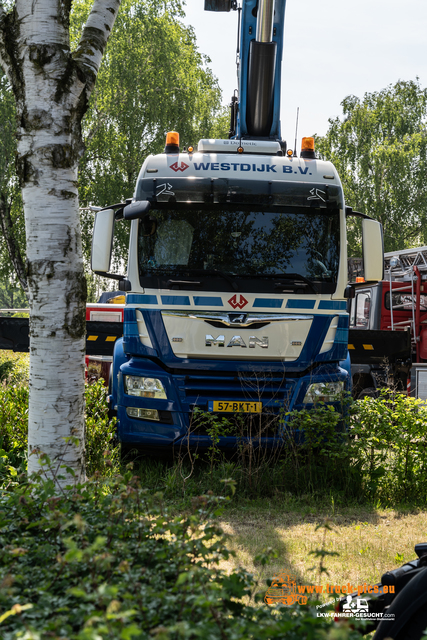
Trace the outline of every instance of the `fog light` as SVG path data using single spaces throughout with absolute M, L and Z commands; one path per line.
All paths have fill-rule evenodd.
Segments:
M 159 415 L 157 410 L 144 408 L 127 407 L 126 412 L 129 417 L 142 419 L 160 421 Z

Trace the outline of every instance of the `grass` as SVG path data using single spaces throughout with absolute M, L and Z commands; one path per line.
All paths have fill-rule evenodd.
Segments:
M 350 582 L 353 586 L 378 583 L 383 573 L 415 558 L 414 544 L 427 540 L 427 513 L 422 511 L 377 509 L 366 506 L 346 507 L 335 510 L 303 505 L 279 508 L 269 503 L 231 509 L 220 519 L 224 530 L 230 537 L 228 546 L 236 552 L 236 557 L 228 562 L 227 570 L 231 570 L 239 565 L 251 572 L 261 581 L 260 590 L 266 590 L 265 580 L 283 572 L 296 575 L 298 584 L 305 585 L 316 584 L 326 586 L 326 584 L 342 585 Z M 326 556 L 324 563 L 329 573 L 319 578 L 319 561 L 312 554 L 323 546 L 326 551 L 339 554 Z M 277 556 L 265 568 L 254 560 L 267 547 L 271 547 Z M 325 530 L 322 526 L 327 521 L 331 527 L 324 538 Z
M 13 362 L 13 372 L 9 379 L 8 384 L 14 384 L 19 383 L 28 384 L 29 374 L 29 353 L 18 353 L 8 350 L 0 350 L 0 366 L 7 362 Z
M 309 494 L 297 496 L 282 490 L 277 496 L 252 499 L 237 493 L 226 508 L 220 520 L 225 533 L 229 536 L 228 545 L 237 555 L 223 563 L 223 568 L 230 572 L 240 566 L 252 573 L 259 582 L 259 591 L 264 592 L 267 588 L 266 581 L 279 573 L 295 574 L 299 585 L 341 585 L 350 583 L 354 586 L 379 583 L 383 573 L 416 558 L 414 547 L 417 543 L 427 541 L 427 512 L 412 505 L 402 505 L 387 509 L 378 504 L 351 502 L 342 495 Z M 182 494 L 182 486 L 177 480 L 177 469 L 159 461 L 147 460 L 135 465 L 135 470 L 151 490 L 164 492 L 167 502 L 179 513 L 187 509 L 192 495 L 205 492 L 209 487 L 207 471 L 201 478 L 196 472 L 187 485 L 187 495 Z M 319 577 L 319 560 L 313 554 L 323 547 L 325 551 L 338 555 L 327 555 L 323 563 L 329 572 Z M 257 559 L 269 546 L 276 556 L 265 567 Z M 332 528 L 325 534 L 325 521 Z M 229 469 L 225 467 L 223 477 L 227 477 Z M 222 484 L 222 494 L 229 493 Z M 323 599 L 330 598 L 325 593 Z

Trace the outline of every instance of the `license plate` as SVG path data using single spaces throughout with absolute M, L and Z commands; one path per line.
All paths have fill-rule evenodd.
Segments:
M 221 412 L 244 413 L 262 413 L 262 402 L 236 401 L 210 401 L 208 404 L 209 411 L 214 412 Z

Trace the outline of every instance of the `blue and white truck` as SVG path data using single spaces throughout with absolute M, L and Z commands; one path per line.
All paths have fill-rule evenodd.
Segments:
M 238 75 L 240 87 L 231 104 L 230 139 L 223 140 L 201 139 L 196 148 L 180 149 L 178 133 L 168 132 L 164 153 L 146 158 L 141 169 L 132 199 L 97 211 L 94 225 L 91 266 L 95 273 L 120 280 L 119 288 L 126 292 L 123 337 L 115 342 L 109 400 L 117 416 L 118 435 L 123 446 L 172 448 L 177 445 L 208 446 L 212 443 L 201 415 L 215 414 L 233 419 L 244 416 L 248 436 L 265 445 L 280 442 L 284 412 L 312 406 L 318 400 L 333 404 L 349 386 L 347 299 L 355 293 L 347 278 L 346 217 L 355 213 L 345 205 L 341 181 L 332 163 L 315 158 L 313 138 L 304 138 L 300 155 L 288 149 L 280 134 L 280 88 L 285 0 L 243 0 L 241 8 L 229 0 L 206 0 L 205 9 L 241 11 Z M 382 225 L 366 216 L 362 220 L 365 282 L 380 281 L 383 274 Z M 110 273 L 114 225 L 123 219 L 131 221 L 127 276 Z M 220 446 L 235 446 L 236 433 L 221 437 Z

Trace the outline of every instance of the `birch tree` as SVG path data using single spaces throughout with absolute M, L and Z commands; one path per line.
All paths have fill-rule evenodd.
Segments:
M 28 473 L 38 470 L 41 454 L 47 454 L 55 471 L 61 463 L 71 471 L 61 469 L 62 484 L 84 479 L 84 368 L 86 283 L 83 268 L 77 186 L 77 165 L 83 150 L 81 124 L 109 36 L 119 9 L 120 0 L 95 0 L 75 51 L 71 51 L 69 28 L 71 0 L 15 0 L 14 4 L 0 0 L 0 63 L 10 82 L 16 102 L 18 143 L 17 166 L 24 206 L 27 250 L 26 272 L 30 310 L 30 391 L 28 443 L 29 453 Z

